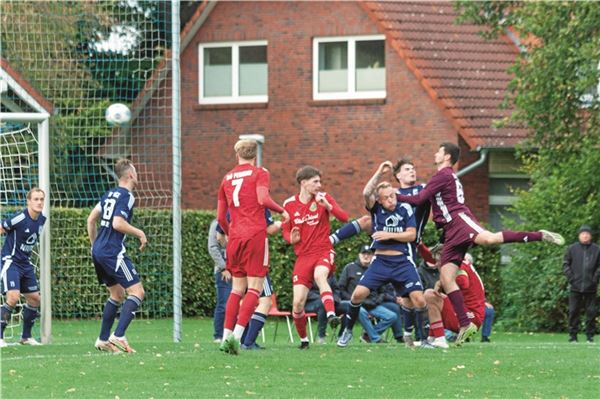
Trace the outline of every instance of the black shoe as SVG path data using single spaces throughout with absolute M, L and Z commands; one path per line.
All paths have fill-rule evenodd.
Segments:
M 367 343 L 371 343 L 371 340 L 369 336 L 366 332 L 363 332 L 360 338 L 361 341 Z
M 298 348 L 301 350 L 309 349 L 309 342 L 307 341 L 301 341 L 300 346 Z
M 588 336 L 587 339 L 587 343 L 592 344 L 594 343 L 593 337 L 592 336 Z
M 481 342 L 485 342 L 487 343 L 491 342 L 489 338 L 490 337 L 484 336 L 483 337 L 482 335 Z
M 327 319 L 327 321 L 330 327 L 335 330 L 340 324 L 341 322 L 341 318 L 335 315 L 330 315 Z
M 404 343 L 404 339 L 401 335 L 400 337 L 395 337 L 396 342 L 400 344 Z
M 577 341 L 577 336 L 570 336 L 569 340 L 567 341 L 570 343 L 576 343 Z

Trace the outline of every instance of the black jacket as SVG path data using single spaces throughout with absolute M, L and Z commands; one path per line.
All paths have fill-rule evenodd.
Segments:
M 419 266 L 417 270 L 423 284 L 423 290 L 429 289 L 433 289 L 436 283 L 440 279 L 439 273 L 439 269 L 430 267 L 423 261 Z
M 338 282 L 338 286 L 342 300 L 350 300 L 353 292 L 360 279 L 364 273 L 367 269 L 367 267 L 362 267 L 357 259 L 355 262 L 350 263 L 345 266 L 342 272 L 339 277 Z
M 600 277 L 600 246 L 594 243 L 586 245 L 577 242 L 569 246 L 564 256 L 563 269 L 569 283 L 571 291 L 578 292 L 596 292 Z
M 341 300 L 340 294 L 337 282 L 336 277 L 332 275 L 328 278 L 328 282 L 331 288 L 334 299 L 334 304 L 340 304 Z M 309 291 L 307 295 L 307 303 L 313 301 L 321 301 L 320 292 L 318 286 L 313 281 L 313 286 Z

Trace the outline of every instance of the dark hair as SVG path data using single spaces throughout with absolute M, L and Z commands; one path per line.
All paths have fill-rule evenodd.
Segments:
M 439 146 L 444 148 L 445 155 L 446 154 L 450 155 L 450 160 L 452 165 L 456 164 L 459 158 L 460 154 L 460 149 L 456 144 L 448 142 L 444 142 Z
M 393 168 L 393 175 L 396 180 L 399 181 L 399 180 L 396 176 L 397 174 L 400 170 L 402 166 L 408 164 L 413 166 L 414 168 L 414 164 L 410 158 L 406 157 L 400 157 L 396 163 Z
M 310 179 L 316 176 L 321 176 L 321 171 L 316 168 L 312 166 L 309 165 L 301 167 L 297 172 L 296 175 L 296 179 L 298 183 L 299 183 L 304 180 Z

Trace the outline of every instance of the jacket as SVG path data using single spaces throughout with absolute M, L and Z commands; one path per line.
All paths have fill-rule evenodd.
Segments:
M 570 285 L 571 291 L 584 293 L 585 292 L 596 292 L 600 277 L 600 246 L 594 243 L 583 245 L 579 241 L 569 246 L 564 256 L 563 265 L 563 270 Z
M 345 266 L 340 276 L 338 281 L 338 285 L 340 293 L 342 300 L 350 300 L 353 292 L 357 285 L 360 279 L 367 269 L 367 267 L 363 267 L 357 259 L 355 262 L 350 263 Z
M 213 273 L 224 272 L 226 264 L 225 257 L 225 248 L 222 247 L 217 239 L 217 228 L 218 224 L 215 218 L 211 223 L 209 230 L 208 239 L 208 250 L 209 254 L 213 260 L 214 266 Z

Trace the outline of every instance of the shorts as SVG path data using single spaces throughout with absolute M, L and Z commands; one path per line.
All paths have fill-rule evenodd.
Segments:
M 474 245 L 474 240 L 477 235 L 486 230 L 480 226 L 478 221 L 472 214 L 464 212 L 459 212 L 457 217 L 444 227 L 444 245 L 441 256 L 441 266 L 449 263 L 453 263 L 460 266 L 468 249 Z
M 411 292 L 416 291 L 423 291 L 423 286 L 416 268 L 411 258 L 405 255 L 375 255 L 370 265 L 360 279 L 358 284 L 370 289 L 373 292 L 388 283 L 392 283 L 398 296 L 404 297 L 408 297 Z
M 266 230 L 247 239 L 242 239 L 238 238 L 230 239 L 226 248 L 226 267 L 234 277 L 263 277 L 268 273 L 269 267 L 269 258 L 268 239 L 266 235 Z
M 94 253 L 92 256 L 99 284 L 104 284 L 109 287 L 119 284 L 124 288 L 128 288 L 140 282 L 140 278 L 130 258 L 124 254 L 120 254 L 115 257 L 113 256 L 101 256 Z
M 304 285 L 310 289 L 313 285 L 314 277 L 314 272 L 317 266 L 326 266 L 329 270 L 329 276 L 335 272 L 335 267 L 334 263 L 335 257 L 335 252 L 332 250 L 328 250 L 318 254 L 302 256 L 298 256 L 295 263 L 293 271 L 293 285 Z
M 4 294 L 10 290 L 18 290 L 22 293 L 30 293 L 39 291 L 39 284 L 32 265 L 18 265 L 14 263 L 12 259 L 5 259 L 3 262 L 0 274 L 1 288 L 1 293 Z
M 444 328 L 452 331 L 457 332 L 460 330 L 460 324 L 450 299 L 446 296 L 443 300 L 442 317 L 442 321 L 444 325 Z M 478 315 L 467 309 L 467 315 L 470 321 L 474 323 L 479 329 L 482 323 L 482 319 Z

